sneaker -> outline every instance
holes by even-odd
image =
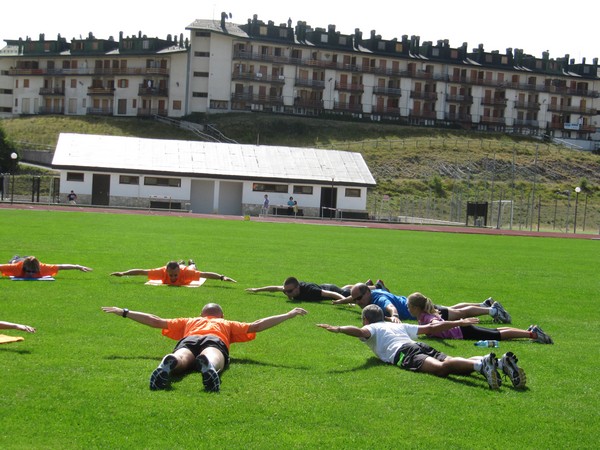
[[[531,332],[535,326],[536,325],[530,325],[527,329],[527,331]]]
[[[169,376],[171,370],[175,368],[177,364],[177,359],[174,355],[170,354],[165,356],[157,368],[152,372],[150,380],[150,390],[159,390],[166,389],[168,386],[170,381]]]
[[[185,265],[185,261],[183,260],[179,260],[178,263],[178,265]]]
[[[379,289],[389,292],[390,292],[386,287],[384,283],[381,279],[378,279],[375,285],[376,288]]]
[[[517,365],[518,359],[512,352],[508,352],[503,355],[500,361],[503,373],[510,379],[512,383],[514,388],[519,389],[524,388],[526,383],[526,377],[525,373],[522,368]]]
[[[492,307],[493,303],[494,303],[494,299],[491,297],[490,297],[484,301],[479,305],[482,307]]]
[[[501,381],[497,369],[498,365],[498,361],[494,353],[491,353],[482,359],[482,364],[480,372],[486,379],[490,388],[493,389],[498,389],[501,385]]]
[[[505,310],[499,302],[495,301],[494,302],[491,307],[496,309],[496,313],[493,316],[493,322],[498,323],[511,323],[511,317],[509,313]]]
[[[205,355],[200,355],[196,358],[197,362],[197,368],[201,371],[202,375],[204,388],[208,392],[214,392],[218,393],[220,390],[220,378],[217,371],[214,367],[208,360]]]
[[[542,330],[539,326],[535,325],[528,331],[535,333],[537,337],[533,340],[536,342],[544,344],[553,344],[553,341],[551,337]]]
[[[374,285],[371,279],[369,279],[364,283],[368,286],[372,286]]]
[[[190,259],[188,261],[188,266],[192,266],[193,264],[195,267],[195,263],[194,260]]]

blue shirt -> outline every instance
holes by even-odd
[[[376,289],[371,291],[371,302],[383,309],[385,315],[389,317],[389,313],[386,311],[386,307],[391,304],[395,307],[398,312],[400,320],[417,320],[410,313],[407,306],[407,298],[403,296],[397,296],[384,290]]]

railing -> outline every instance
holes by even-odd
[[[364,84],[344,83],[336,81],[335,84],[335,89],[338,90],[342,91],[359,92],[364,92]]]
[[[324,105],[323,107],[323,100],[297,98],[297,99],[294,100],[294,106],[298,107],[323,109]]]
[[[385,115],[392,116],[400,116],[401,114],[401,109],[398,107],[378,106],[374,106],[372,109],[372,113],[375,114]]]
[[[282,75],[275,76],[269,75],[265,75],[259,72],[256,73],[252,72],[241,72],[234,71],[232,75],[232,79],[237,80],[243,80],[265,82],[269,83],[284,84],[285,82],[285,77]]]
[[[444,117],[445,119],[446,120],[458,122],[472,122],[472,115],[468,114],[460,113],[445,113]]]
[[[410,97],[410,98],[417,99],[436,101],[439,95],[435,92],[417,91],[411,90]]]
[[[335,102],[334,105],[334,110],[341,111],[355,112],[359,113],[362,112],[362,104],[357,104],[345,102]]]
[[[314,80],[305,79],[297,78],[294,83],[295,86],[304,87],[306,87],[318,89],[324,89],[325,83],[324,81]]]
[[[460,95],[446,94],[446,100],[447,102],[460,103],[473,103],[473,97],[469,95]]]
[[[152,108],[138,108],[137,111],[137,116],[141,117],[156,116],[167,116],[168,114],[168,110],[166,109]]]
[[[501,106],[506,107],[507,102],[507,98],[491,98],[485,97],[481,99],[481,103],[482,105],[493,106]]]
[[[88,95],[106,95],[113,96],[114,94],[115,88],[111,87],[88,87]]]
[[[143,96],[155,96],[168,97],[168,88],[148,87],[144,84],[140,84],[139,87],[138,91],[138,95]]]
[[[377,86],[373,88],[373,93],[375,94],[391,96],[396,97],[400,97],[402,96],[401,91],[401,89],[395,88],[383,87]]]
[[[524,109],[539,110],[541,106],[539,102],[538,102],[517,101],[516,101],[514,105],[515,108],[520,109]]]
[[[64,114],[64,107],[47,107],[43,106],[38,109],[38,114],[43,115],[60,115]]]
[[[231,95],[231,100],[237,102],[246,102],[262,104],[266,104],[283,105],[283,98],[279,96],[263,95],[259,94],[239,93],[235,93]]]
[[[113,111],[112,107],[110,108],[106,108],[98,107],[100,108],[89,107],[91,108],[87,108],[87,114],[92,115],[98,115],[111,116],[113,115]]]
[[[58,95],[63,96],[65,93],[65,88],[63,87],[53,87],[49,88],[43,87],[45,88],[40,88],[39,94],[42,95]]]
[[[20,68],[8,70],[8,74],[13,76],[34,75],[68,76],[79,75],[106,75],[110,76],[119,75],[158,75],[168,77],[170,73],[168,68],[96,68],[83,67],[79,68],[47,68],[25,69]]]
[[[591,108],[584,108],[577,106],[569,106],[553,104],[549,104],[548,107],[548,111],[559,112],[565,112],[586,115],[596,115],[598,110]]]

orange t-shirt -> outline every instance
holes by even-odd
[[[190,284],[192,281],[196,281],[200,279],[201,272],[194,269],[190,269],[186,266],[180,265],[180,271],[177,279],[175,282],[171,282],[167,272],[166,267],[164,267],[153,269],[148,272],[148,280],[159,280],[164,284],[173,285],[177,285],[177,286]]]
[[[231,343],[252,341],[256,337],[256,333],[248,333],[249,324],[240,322],[226,320],[221,318],[213,317],[207,317],[185,318],[171,319],[167,320],[168,328],[162,330],[162,334],[167,337],[178,340],[194,335],[201,336],[210,335],[214,335],[220,338],[229,350],[230,344]]]
[[[40,271],[34,274],[23,272],[23,261],[16,262],[18,263],[4,265],[1,271],[4,276],[11,276],[19,278],[40,278],[46,276],[53,276],[57,274],[59,270],[57,265],[53,265],[40,263]]]

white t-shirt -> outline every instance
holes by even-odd
[[[377,356],[385,362],[392,363],[395,356],[401,346],[405,344],[414,342],[417,336],[418,325],[400,323],[384,322],[383,321],[370,324],[364,326],[370,332],[371,336],[367,339],[362,339]]]

